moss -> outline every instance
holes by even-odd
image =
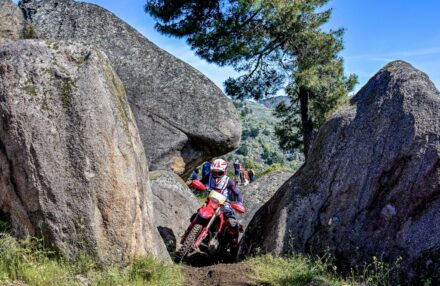
[[[59,43],[60,42],[52,41],[46,41],[47,46],[52,49],[57,50],[60,48]]]
[[[28,78],[25,82],[24,84],[25,85],[20,88],[28,94],[32,96],[36,96],[38,91],[37,87],[32,80]]]
[[[116,78],[115,74],[109,65],[104,61],[103,68],[105,77],[107,84],[110,88],[111,94],[115,101],[116,106],[124,127],[124,129],[127,135],[130,136],[129,123],[130,121],[127,98],[124,87],[121,82],[118,78]]]
[[[62,105],[66,109],[71,107],[72,104],[71,99],[72,94],[77,88],[77,80],[78,79],[66,76],[60,76],[56,74],[69,74],[64,68],[60,66],[54,61],[52,61],[51,65],[43,70],[49,76],[49,80],[52,81],[54,86],[59,86],[59,81],[61,81],[60,89]],[[42,106],[43,110],[49,111],[50,109],[47,102],[48,98],[45,94],[43,99]]]
[[[56,71],[57,70],[53,67],[51,66],[46,68],[45,67],[44,72],[52,78],[56,77],[54,76]]]
[[[71,78],[65,78],[61,80],[63,81],[61,89],[61,96],[62,104],[64,108],[68,108],[71,107],[71,97],[74,90],[75,89],[77,88],[76,84],[76,80],[75,80]]]
[[[51,117],[50,115],[52,111],[50,107],[49,108],[48,99],[48,95],[46,94],[44,94],[42,98],[41,107],[42,110],[47,112],[49,113],[49,117]]]
[[[32,96],[36,96],[38,91],[37,87],[34,85],[27,85],[23,87],[22,86],[22,90],[23,90],[28,94]]]

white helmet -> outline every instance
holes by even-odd
[[[217,159],[212,163],[211,168],[211,174],[213,178],[218,179],[223,177],[226,173],[227,167],[228,165],[226,161],[222,159]]]

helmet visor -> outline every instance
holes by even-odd
[[[217,170],[212,170],[212,177],[215,178],[220,178],[224,176],[225,175],[225,171]]]

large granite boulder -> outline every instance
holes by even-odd
[[[132,112],[129,107],[123,85],[112,69],[106,55],[94,48],[73,43],[25,40],[3,45],[0,49],[0,206],[2,217],[8,217],[17,235],[41,235],[66,257],[75,257],[79,252],[95,256],[103,262],[121,261],[148,252],[160,257],[170,259],[153,221],[153,198],[148,180],[147,162]]]
[[[171,171],[152,171],[150,175],[151,188],[154,196],[153,201],[154,208],[155,224],[167,247],[168,251],[172,254],[180,247],[180,239],[189,225],[191,216],[200,206],[195,196],[182,179]]]
[[[112,65],[125,86],[131,107],[135,116],[147,156],[149,160],[150,170],[172,170],[184,178],[190,174],[193,168],[208,158],[224,154],[238,147],[241,131],[239,115],[232,103],[217,86],[195,69],[159,48],[126,23],[108,11],[93,4],[76,2],[72,0],[27,0],[22,7],[32,24],[35,34],[42,38],[62,40],[76,40],[95,45],[102,49],[108,56]]]
[[[243,196],[244,204],[246,208],[246,212],[238,217],[241,223],[245,229],[253,217],[260,207],[264,205],[274,194],[293,174],[288,172],[282,171],[273,171],[259,178],[254,182],[246,186],[239,186],[239,189]]]
[[[20,8],[16,5],[10,0],[0,0],[0,46],[6,43],[20,39],[24,37],[24,33],[25,21],[23,13]]]
[[[440,282],[440,94],[427,76],[401,60],[389,64],[379,71],[358,93],[349,104],[340,109],[321,129],[312,147],[308,161],[274,196],[264,207],[259,210],[248,227],[241,244],[241,257],[257,251],[271,252],[278,255],[292,250],[322,253],[329,249],[343,266],[352,266],[367,262],[374,256],[391,263],[402,257],[402,273],[408,280],[419,281],[424,276],[430,276],[435,286]]]

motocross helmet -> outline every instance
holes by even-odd
[[[227,165],[228,165],[227,162],[222,159],[217,159],[212,163],[211,168],[211,175],[215,180],[219,180],[220,179],[224,176],[226,175]]]

